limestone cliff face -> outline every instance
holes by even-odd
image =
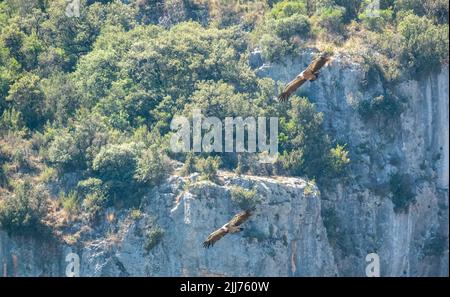
[[[152,223],[162,227],[164,235],[160,243],[148,252],[144,250],[142,234],[146,234],[146,228],[152,225],[147,218],[131,223],[128,227],[122,243],[114,247],[113,257],[123,265],[124,272],[134,275],[171,275],[198,276],[215,275],[219,276],[296,275],[334,275],[337,271],[320,214],[320,199],[316,191],[305,191],[307,184],[304,180],[292,178],[288,179],[279,179],[242,176],[244,177],[229,176],[225,174],[223,186],[202,181],[193,183],[190,179],[175,177],[170,178],[167,183],[158,188],[146,198],[146,212],[156,220]],[[226,223],[239,209],[231,201],[229,191],[230,185],[242,185],[257,190],[261,202],[252,218],[241,235],[229,235],[207,251],[200,245],[210,232]],[[83,251],[82,255],[84,266],[82,273],[88,275],[116,274],[120,271],[112,264],[106,269],[107,262],[103,256],[97,257],[99,245],[88,245]],[[180,192],[187,180],[192,183],[187,190]],[[104,246],[99,249],[104,252]]]
[[[361,66],[342,56],[337,56],[331,65],[322,71],[320,78],[313,83],[307,83],[303,91],[316,105],[317,109],[324,113],[325,127],[336,140],[347,144],[352,160],[350,182],[339,183],[326,189],[321,189],[324,209],[335,218],[334,234],[337,238],[334,253],[340,275],[362,275],[364,268],[360,259],[371,252],[377,252],[380,257],[382,275],[393,276],[448,275],[448,180],[449,148],[448,143],[449,121],[448,113],[449,91],[448,81],[449,75],[448,65],[442,66],[440,70],[417,81],[408,81],[389,88],[390,92],[403,99],[403,110],[398,118],[364,121],[357,111],[360,100],[369,100],[388,91],[378,76],[367,77]],[[395,213],[388,188],[390,175],[396,171],[411,176],[413,190],[416,196],[416,201],[407,212]],[[311,59],[311,52],[292,60],[286,60],[285,64],[263,65],[257,70],[260,76],[267,76],[280,81],[288,81],[304,68]],[[436,253],[430,252],[429,247],[438,243],[440,237],[443,251]]]
[[[296,178],[272,178],[248,176],[237,176],[222,172],[222,186],[206,181],[198,181],[195,174],[187,178],[172,176],[163,184],[155,189],[144,198],[144,212],[140,218],[132,218],[129,211],[118,212],[115,220],[88,232],[78,246],[60,245],[54,253],[50,252],[48,245],[42,245],[32,240],[10,239],[2,232],[0,258],[7,259],[8,275],[65,275],[65,256],[72,252],[77,253],[81,258],[80,272],[82,276],[241,276],[298,276],[302,275],[321,276],[325,275],[332,276],[338,273],[333,254],[321,216],[321,200],[316,187],[304,180]],[[230,189],[233,185],[256,189],[260,202],[254,214],[240,235],[229,235],[208,250],[200,245],[210,232],[222,226],[240,209],[230,198]],[[157,225],[164,233],[159,242],[148,248],[149,234]]]
[[[346,57],[338,56],[331,66],[323,70],[319,79],[313,83],[307,83],[301,92],[308,96],[324,114],[325,126],[329,134],[339,142],[347,143],[352,162],[349,179],[319,189],[302,178],[239,176],[224,172],[220,173],[221,183],[215,184],[198,180],[196,175],[185,178],[174,175],[146,195],[143,200],[142,212],[138,217],[128,210],[116,211],[112,220],[103,220],[91,229],[84,230],[77,243],[72,245],[24,237],[10,237],[0,230],[0,259],[2,266],[2,275],[65,275],[67,253],[74,252],[81,257],[80,271],[82,276],[180,276],[199,276],[203,275],[226,276],[365,276],[366,254],[375,252],[380,256],[382,276],[448,276],[448,151],[448,66],[443,66],[441,70],[416,81],[407,81],[388,89],[403,100],[403,110],[397,118],[366,121],[357,112],[358,103],[387,92],[387,88],[377,76],[368,78],[360,65],[352,63]],[[211,231],[227,222],[239,209],[230,198],[230,188],[233,184],[255,189],[262,202],[241,235],[228,235],[209,250],[202,249],[201,243]],[[266,64],[254,53],[251,62],[259,74],[283,82],[290,80],[309,62],[311,52],[282,64]],[[395,212],[389,187],[389,175],[396,172],[408,174],[417,201],[405,212]],[[152,241],[152,230],[163,230],[160,240]]]

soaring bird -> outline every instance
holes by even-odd
[[[252,212],[251,210],[247,210],[237,214],[227,223],[217,230],[211,233],[203,243],[203,247],[207,248],[211,247],[219,240],[227,234],[230,233],[235,233],[243,230],[243,228],[239,226],[245,222],[251,216]]]
[[[296,78],[287,84],[284,88],[282,92],[278,97],[278,100],[282,102],[286,102],[291,94],[293,93],[302,85],[307,81],[312,81],[316,80],[319,74],[319,70],[329,61],[331,57],[328,53],[322,53],[319,57],[314,60],[308,67],[299,74],[298,74]]]

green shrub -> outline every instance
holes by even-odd
[[[403,212],[407,211],[410,205],[415,202],[415,195],[413,192],[413,184],[409,175],[400,173],[396,173],[391,175],[389,183],[391,194],[392,192],[392,201],[394,205],[394,210],[396,213]]]
[[[23,44],[24,39],[26,38],[26,34],[23,33],[18,25],[18,24],[10,22],[7,27],[2,27],[2,31],[0,31],[1,35],[1,40],[4,45],[9,51],[14,59],[21,64],[21,67],[23,67],[24,57],[21,51]]]
[[[27,180],[20,182],[14,185],[14,191],[12,195],[9,195],[0,200],[0,226],[9,233],[35,232],[42,226],[42,220],[44,217],[46,209],[46,197],[42,189],[34,188],[32,184]]]
[[[319,191],[318,190],[316,185],[316,181],[313,179],[308,182],[307,183],[304,189],[303,193],[305,196],[309,196],[314,194]]]
[[[76,113],[77,108],[80,108],[80,97],[76,95],[74,82],[70,74],[66,74],[59,70],[53,70],[50,65],[49,73],[50,76],[42,81],[42,85],[46,96],[45,101],[45,110],[51,122],[55,122],[61,124],[67,124],[69,118],[73,118]],[[53,64],[53,68],[58,66]],[[55,61],[49,61],[50,64]]]
[[[279,37],[275,35],[269,34],[265,34],[260,37],[258,44],[261,48],[263,58],[267,61],[274,62],[280,61],[282,57],[284,57],[291,53],[293,49],[289,42],[285,40],[283,40]]]
[[[107,196],[101,193],[91,193],[93,194],[88,194],[84,199],[82,205],[83,209],[87,215],[88,219],[92,220],[96,218],[99,213],[104,209],[108,200]]]
[[[305,173],[304,172],[304,162],[305,162],[303,153],[303,149],[293,149],[295,150],[288,151],[284,151],[279,157],[277,161],[278,165],[283,169],[282,172],[286,172],[291,174],[295,176],[300,176]]]
[[[249,190],[239,186],[234,186],[230,188],[230,190],[231,200],[243,210],[254,209],[261,201],[255,189]]]
[[[420,0],[395,0],[395,9],[399,14],[403,11],[413,11],[416,15],[421,16],[425,16],[430,19],[438,23],[444,24],[447,23],[448,25],[449,6],[448,1],[444,0],[430,0],[426,1]]]
[[[36,68],[38,63],[38,58],[39,54],[43,51],[43,44],[41,38],[37,35],[35,31],[34,31],[29,35],[28,35],[24,38],[23,43],[21,50],[21,52],[24,58],[24,65],[26,70],[30,70]]]
[[[422,75],[427,73],[439,66],[444,61],[448,61],[449,43],[449,29],[448,24],[444,25],[434,25],[432,21],[426,17],[420,17],[415,15],[410,12],[399,14],[398,19],[402,20],[398,24],[397,29],[401,37],[402,49],[400,56],[401,63],[410,70],[413,75],[421,74]]]
[[[339,144],[335,146],[337,147],[331,149],[330,152],[330,158],[329,162],[331,171],[331,176],[333,177],[337,177],[342,175],[350,162],[350,158],[348,156],[348,152],[345,147],[345,145],[339,145]]]
[[[61,171],[66,171],[85,170],[90,167],[94,158],[99,152],[101,147],[105,145],[109,136],[107,128],[103,122],[102,117],[95,113],[89,113],[85,110],[79,110],[76,118],[71,122],[67,128],[61,128],[57,129],[49,126],[45,132],[45,136],[49,138],[47,148],[42,151],[47,162],[56,167]]]
[[[330,7],[324,8],[317,12],[315,17],[316,19],[317,25],[328,33],[332,34],[333,33],[337,34],[342,33],[343,29],[344,22],[345,8],[338,6],[334,7]]]
[[[217,172],[221,163],[221,161],[220,157],[212,157],[210,156],[206,158],[207,159],[201,158],[197,159],[196,163],[196,167],[199,172],[202,179],[213,181],[215,180],[217,176]]]
[[[155,148],[150,148],[145,150],[138,159],[134,177],[139,183],[145,184],[153,186],[158,184],[164,177],[168,171],[168,165],[166,161],[166,156],[160,152]]]
[[[237,156],[237,164],[235,169],[235,173],[239,175],[242,174],[247,173],[250,169],[251,167],[249,163],[250,162],[252,161],[250,157],[248,155],[239,153]]]
[[[76,145],[74,137],[66,130],[61,130],[58,134],[49,145],[46,151],[46,158],[48,163],[56,167],[61,169],[69,167],[78,161],[78,157],[80,154],[80,150]]]
[[[302,15],[298,14],[293,15],[276,21],[275,30],[276,34],[283,40],[290,40],[291,37],[297,36],[307,38],[310,31],[310,26],[309,21],[307,16]]]
[[[55,181],[58,179],[58,175],[57,171],[53,168],[49,167],[45,167],[41,174],[40,175],[40,181],[46,183],[50,183]]]
[[[75,192],[71,192],[67,195],[62,192],[59,198],[62,204],[64,210],[70,215],[76,215],[79,211],[79,201],[76,193]]]
[[[160,243],[163,237],[165,232],[164,231],[161,227],[157,226],[152,226],[148,233],[147,234],[146,242],[144,247],[146,251],[150,251],[151,250],[157,245]]]
[[[253,34],[254,42],[261,50],[264,60],[272,62],[280,62],[282,58],[299,50],[299,43],[310,37],[310,23],[306,11],[306,2],[296,1],[282,1],[275,5],[270,14]]]
[[[221,28],[228,26],[238,25],[241,26],[247,30],[252,28],[260,19],[266,7],[266,3],[263,1],[237,1],[221,0],[217,1],[201,0],[197,0],[193,1],[187,1],[184,3],[189,3],[189,10],[193,12],[192,15],[195,15],[194,20],[198,22],[202,22],[208,17],[210,26],[217,26]]]
[[[6,173],[4,169],[4,162],[0,157],[0,188],[6,188],[6,187],[8,183],[8,179]]]
[[[16,110],[20,112],[27,127],[31,129],[37,128],[42,123],[45,118],[44,109],[43,111],[45,96],[41,84],[40,79],[37,75],[26,73],[10,87],[6,101],[11,103]]]
[[[400,100],[396,97],[391,95],[380,95],[373,98],[373,100],[363,100],[358,103],[358,112],[365,121],[375,118],[382,118],[386,120],[394,119],[398,118],[402,111],[402,104]]]
[[[131,144],[120,144],[116,145],[109,145],[102,147],[100,151],[94,159],[93,161],[92,168],[103,181],[124,181],[122,182],[132,181],[137,165],[135,147]]]
[[[417,79],[427,75],[434,70],[439,69],[440,65],[448,61],[449,44],[448,33],[448,24],[434,24],[432,20],[428,17],[415,15],[412,11],[401,11],[396,14],[393,24],[397,23],[395,28],[386,28],[378,32],[367,31],[363,42],[367,44],[369,54],[365,58],[368,62],[370,67],[375,67],[379,69],[384,79],[390,82],[395,82],[404,79]],[[378,53],[374,56],[374,51]]]
[[[138,209],[133,209],[130,213],[131,220],[132,219],[136,221],[142,218],[142,212]]]
[[[188,154],[181,170],[180,174],[183,176],[187,176],[195,172],[195,158],[194,154],[190,153],[188,153]]]
[[[27,128],[23,122],[21,113],[13,108],[5,110],[0,118],[0,135],[5,135],[9,132],[14,134],[18,136],[25,136],[27,132]]]
[[[392,22],[393,18],[393,13],[392,9],[383,9],[385,10],[381,10],[371,11],[372,14],[370,15],[369,16],[367,12],[360,13],[358,17],[362,22],[364,26],[370,30],[375,31],[381,32],[386,26],[388,24]]]
[[[117,75],[117,57],[113,51],[107,51],[100,49],[91,52],[81,58],[77,66],[77,71],[74,72],[74,75],[76,83],[76,88],[82,98],[82,104],[89,108],[93,107],[97,103],[100,98],[105,97]]]
[[[21,145],[21,146],[15,148],[13,152],[12,159],[15,164],[18,164],[19,168],[24,169],[30,169],[30,161],[29,163],[30,155],[30,149],[29,147],[25,145]]]
[[[295,14],[307,15],[307,6],[306,1],[301,0],[299,1],[285,0],[280,2],[279,2],[274,5],[271,11],[271,15],[276,19],[279,19],[289,17]]]
[[[95,178],[87,178],[89,179],[79,181],[76,187],[78,196],[83,197],[84,197],[91,194],[103,194],[105,191],[105,187],[101,179]]]
[[[331,146],[330,141],[323,128],[323,114],[316,111],[315,106],[306,98],[293,97],[291,100],[291,106],[287,112],[288,116],[287,118],[280,120],[280,140],[279,144],[281,154],[277,162],[278,167],[287,174],[298,176],[306,175],[310,178],[315,178],[319,181],[327,176],[330,168],[330,154]]]

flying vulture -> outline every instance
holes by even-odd
[[[317,58],[304,70],[293,80],[286,85],[282,92],[278,97],[278,100],[282,102],[286,102],[291,94],[293,93],[302,85],[307,81],[312,81],[316,80],[319,74],[319,70],[330,60],[330,55],[326,53],[323,53]]]
[[[235,215],[229,222],[224,225],[219,229],[211,233],[203,243],[203,247],[207,248],[211,247],[219,240],[224,236],[229,233],[235,233],[243,230],[243,228],[239,226],[245,222],[251,215],[251,210],[246,210]]]

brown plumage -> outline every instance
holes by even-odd
[[[278,100],[282,102],[286,102],[289,98],[292,93],[293,93],[302,85],[307,81],[312,81],[316,80],[319,74],[319,70],[330,60],[330,55],[326,53],[323,53],[316,59],[303,71],[293,80],[286,85],[282,92],[278,97]]]
[[[250,217],[252,213],[251,210],[246,210],[235,215],[230,221],[220,228],[210,234],[207,238],[203,243],[203,247],[207,248],[211,247],[219,240],[227,234],[229,233],[233,233],[238,232],[243,230],[243,228],[239,227],[242,224]]]

